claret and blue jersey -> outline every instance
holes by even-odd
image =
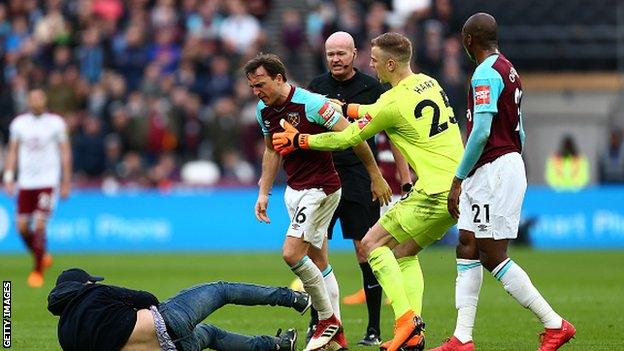
[[[478,113],[491,113],[493,117],[489,137],[481,155],[473,169],[473,172],[482,165],[488,163],[505,154],[513,152],[521,153],[523,133],[520,106],[521,105],[522,89],[520,78],[513,66],[502,54],[498,53],[489,57],[480,64],[476,69],[471,80],[471,87],[469,91],[467,117],[467,132],[469,137],[473,127],[473,116]]]
[[[284,131],[279,122],[282,118],[290,123],[302,133],[313,134],[322,133],[332,129],[341,118],[341,114],[334,109],[324,96],[311,92],[299,87],[292,86],[290,93],[285,103],[280,106],[267,106],[260,100],[257,105],[256,116],[264,136],[269,136],[274,133]],[[333,164],[331,152],[308,150],[297,150],[284,157],[284,167],[287,177],[287,183],[292,189],[299,190],[313,188],[323,188],[326,193],[332,193],[340,188],[340,181]]]

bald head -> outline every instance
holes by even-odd
[[[485,48],[495,46],[497,46],[497,24],[495,18],[489,14],[485,13],[476,13],[469,18],[465,23],[462,30],[463,36],[470,35],[475,44]]]
[[[325,43],[325,48],[332,47],[336,47],[336,46],[352,50],[354,50],[355,46],[353,37],[348,33],[343,31],[339,31],[332,34],[328,37]]]
[[[328,37],[325,43],[325,49],[327,65],[330,72],[333,77],[338,80],[345,80],[350,78],[356,73],[353,65],[357,52],[355,46],[353,37],[349,33],[340,31],[332,34]]]

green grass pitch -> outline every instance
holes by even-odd
[[[93,274],[105,275],[106,283],[151,291],[162,300],[174,294],[179,290],[201,282],[217,280],[241,281],[272,285],[288,286],[293,277],[277,252],[267,253],[136,254],[55,255],[55,263],[48,274],[44,289],[29,289],[25,282],[31,263],[27,255],[5,255],[0,258],[0,279],[12,281],[12,338],[14,350],[60,350],[56,337],[56,319],[46,311],[46,297],[58,273],[63,269],[75,266],[83,267]],[[624,253],[615,251],[603,252],[549,252],[512,248],[511,255],[528,273],[537,287],[554,308],[577,327],[577,337],[562,350],[624,350],[624,313],[620,312],[624,304]],[[532,314],[518,305],[489,274],[485,274],[480,300],[474,336],[478,351],[508,350],[513,351],[536,350],[538,341],[537,335],[541,330],[540,324]],[[453,332],[455,321],[454,294],[455,265],[453,248],[432,248],[420,254],[426,282],[423,316],[427,324],[427,347],[434,347]],[[304,335],[308,317],[302,317],[293,310],[284,308],[228,306],[211,315],[207,321],[233,331],[249,334],[274,334],[277,328],[295,327]],[[352,252],[333,252],[331,258],[343,296],[360,288],[361,277]],[[342,305],[342,314],[351,350],[374,350],[374,348],[357,347],[356,343],[363,334],[367,319],[365,305],[348,306]],[[388,338],[392,333],[392,312],[389,306],[382,307],[382,335]],[[303,339],[297,345],[303,350]]]

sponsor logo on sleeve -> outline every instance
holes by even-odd
[[[318,113],[327,123],[331,119],[335,112],[335,109],[333,108],[329,102],[325,102],[325,104],[319,109]]]
[[[371,116],[367,113],[357,121],[359,129],[363,129],[370,121],[371,120]]]
[[[490,86],[488,85],[481,85],[475,87],[475,105],[491,104],[490,103]]]

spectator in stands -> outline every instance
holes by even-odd
[[[174,72],[178,65],[181,55],[181,50],[179,46],[175,41],[173,28],[159,28],[155,35],[155,42],[150,49],[149,58],[156,63],[161,72],[169,74]]]
[[[144,170],[144,163],[141,156],[138,152],[131,151],[124,154],[123,158],[116,170],[116,176],[124,186],[131,188],[143,187],[147,185],[146,176]]]
[[[234,84],[234,78],[231,74],[230,69],[230,64],[228,60],[225,56],[215,56],[210,64],[210,76],[206,82],[205,92],[204,90],[206,100],[210,103],[218,100],[223,97],[231,96],[233,94]]]
[[[152,27],[158,29],[172,29],[176,24],[178,20],[178,14],[175,7],[175,0],[158,0],[155,7],[151,10],[151,19]]]
[[[161,153],[155,165],[149,169],[147,176],[151,187],[156,188],[162,191],[166,191],[171,189],[173,182],[179,179],[177,166],[175,158],[172,153],[167,152],[165,153]]]
[[[604,184],[624,183],[624,145],[622,135],[622,131],[619,129],[614,129],[610,131],[608,143],[606,150],[601,154],[599,162],[599,172],[600,182]]]
[[[418,54],[418,61],[423,73],[427,74],[433,77],[439,77],[444,56],[444,45],[443,26],[439,21],[430,19],[425,22],[423,27],[424,31],[423,45],[419,45]]]
[[[456,37],[449,37],[444,42],[444,51],[440,76],[438,78],[441,85],[447,94],[452,107],[461,129],[464,130],[465,126],[465,116],[466,112],[465,99],[466,92],[465,87],[465,74],[462,69],[462,65],[463,53],[461,44]]]
[[[72,52],[69,46],[65,45],[62,45],[54,47],[53,52],[52,60],[50,70],[54,70],[63,72],[71,65],[75,63],[75,60],[73,59]]]
[[[429,12],[431,7],[431,0],[392,0],[393,16],[393,22],[397,27],[401,27],[405,25],[408,20],[413,20],[417,21],[422,18],[426,16]]]
[[[256,179],[256,174],[250,163],[245,160],[237,150],[231,149],[225,151],[221,154],[221,158],[220,162],[222,170],[222,177],[223,181],[235,184],[253,184]]]
[[[218,162],[222,159],[222,155],[226,150],[235,149],[241,145],[240,132],[241,132],[238,119],[238,115],[239,111],[233,99],[229,97],[223,97],[215,102],[213,110],[207,121],[207,135],[210,148],[212,152],[212,160]]]
[[[0,5],[0,41],[2,41],[8,36],[11,31],[11,25],[9,19],[8,21],[6,5],[3,3],[1,4]]]
[[[186,23],[187,35],[203,39],[214,39],[218,36],[219,26],[223,18],[218,12],[218,1],[200,1],[200,4],[195,6],[195,9],[190,12],[186,18]]]
[[[204,136],[206,132],[205,122],[200,118],[201,112],[201,100],[199,96],[195,94],[190,94],[187,97],[180,113],[181,115],[180,125],[178,129],[179,141],[179,147],[180,157],[185,161],[189,161],[202,157],[202,148],[204,144]]]
[[[282,13],[282,20],[281,37],[282,45],[286,51],[285,59],[286,59],[285,66],[294,66],[300,63],[300,53],[302,46],[304,43],[304,30],[300,14],[296,10],[288,9]]]
[[[129,150],[143,152],[146,150],[147,144],[149,121],[149,109],[146,97],[141,92],[135,91],[129,96],[127,105],[124,105],[128,120],[123,133],[126,137],[126,145]]]
[[[72,147],[74,156],[74,172],[80,177],[92,178],[102,176],[106,166],[106,161],[104,139],[102,132],[100,120],[96,117],[92,116],[87,116],[82,123],[82,130],[72,138]]]
[[[219,29],[219,36],[225,45],[227,51],[241,55],[252,55],[256,52],[261,40],[262,33],[259,21],[254,17],[249,14],[243,2],[239,0],[231,0],[226,2],[229,14],[221,23]]]
[[[565,135],[561,142],[560,149],[554,154],[549,157],[546,164],[545,175],[546,181],[548,185],[557,191],[577,191],[587,186],[590,179],[590,171],[589,164],[586,158],[579,152],[573,137],[570,135]]]
[[[172,151],[177,163],[203,157],[212,158],[209,145],[219,145],[213,139],[216,134],[206,130],[206,125],[214,122],[205,111],[219,110],[218,102],[234,98],[235,121],[241,124],[236,143],[244,162],[257,163],[255,149],[258,136],[255,118],[246,121],[246,116],[253,116],[248,99],[236,93],[237,81],[233,73],[246,56],[266,49],[263,23],[283,11],[270,11],[277,3],[269,0],[199,0],[177,1],[170,0],[140,1],[101,0],[70,2],[52,0],[48,1],[12,1],[0,3],[0,42],[4,47],[0,81],[0,129],[6,137],[10,115],[25,111],[27,90],[40,86],[48,92],[50,109],[63,112],[75,131],[85,130],[83,116],[99,117],[103,136],[110,134],[119,140],[120,160],[126,152],[135,151],[145,159],[149,118],[147,105],[150,98],[163,99],[159,105],[167,110],[165,118],[171,120],[177,143]],[[453,8],[450,0],[386,0],[380,1],[319,0],[309,2],[315,9],[307,12],[306,18],[296,18],[301,12],[285,11],[283,21],[271,34],[283,37],[283,46],[291,52],[290,61],[296,61],[296,76],[303,81],[325,70],[323,43],[331,32],[342,28],[352,33],[360,48],[357,65],[368,73],[369,40],[377,34],[391,30],[412,32],[414,37],[427,19],[436,20],[446,29],[453,20]],[[192,100],[189,107],[172,101],[181,89]],[[444,71],[455,72],[454,62],[446,63],[447,52],[436,63]],[[314,63],[298,53],[305,47],[312,47]],[[401,14],[402,22],[390,19],[391,11]],[[429,50],[429,44],[422,40],[421,50]],[[215,155],[214,161],[220,162],[221,156]],[[195,94],[201,95],[201,100],[195,101]],[[76,149],[78,159],[83,149]],[[161,155],[151,155],[154,162]]]
[[[122,161],[122,144],[120,139],[118,135],[111,133],[105,137],[104,141],[105,153],[105,173],[107,176],[111,176],[115,178]]]
[[[69,28],[61,11],[61,1],[57,0],[46,1],[46,14],[35,23],[34,36],[37,41],[42,45],[46,45],[54,43],[69,43],[71,35],[69,31]]]
[[[144,32],[142,28],[138,26],[130,26],[126,32],[125,37],[121,46],[115,54],[114,59],[115,66],[126,80],[129,91],[138,90],[145,67],[149,61],[148,55],[148,51],[144,43]]]
[[[21,50],[24,43],[29,39],[30,35],[28,29],[28,25],[27,21],[25,17],[19,16],[20,17],[13,18],[10,30],[4,44],[5,46],[5,50],[10,53],[17,53]]]
[[[82,35],[82,44],[78,49],[77,56],[80,67],[81,76],[90,83],[95,83],[99,82],[104,64],[105,56],[104,49],[100,42],[100,35],[98,29],[95,27],[91,27],[86,29]]]

